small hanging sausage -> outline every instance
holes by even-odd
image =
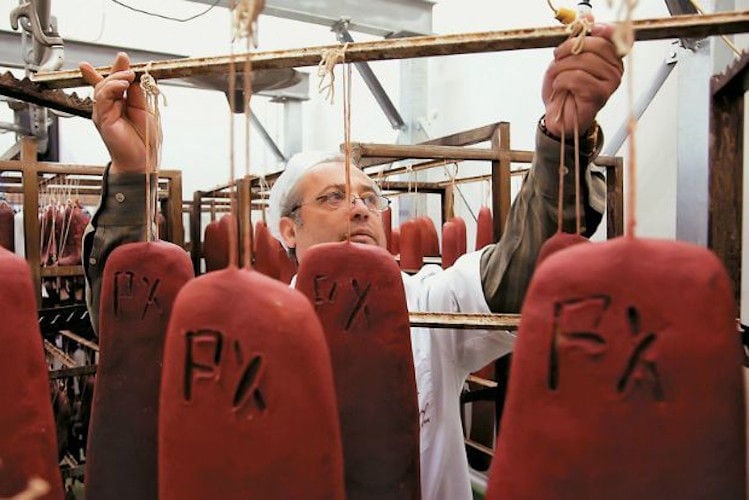
[[[458,242],[457,244],[458,234],[458,230],[453,220],[450,220],[443,224],[442,235],[442,268],[447,269],[453,265],[458,256],[457,252]]]
[[[397,255],[392,252],[392,211],[390,207],[389,207],[381,213],[382,217],[382,222],[385,234],[386,240],[386,247],[393,255]]]
[[[479,211],[477,218],[476,241],[475,250],[479,250],[490,244],[494,243],[493,232],[493,217],[490,209],[486,206],[482,206]]]
[[[421,238],[422,232],[420,225],[416,220],[409,220],[400,225],[400,266],[404,271],[415,272],[421,268],[423,264],[423,258]]]
[[[3,199],[0,203],[0,247],[4,248],[12,252],[15,252],[15,226],[14,221],[15,213],[12,207],[6,202]]]
[[[342,242],[320,244],[308,250],[300,266],[296,287],[313,303],[322,323],[332,360],[345,461],[346,495],[350,498],[420,499],[419,450],[419,416],[410,335],[409,320],[401,274],[391,255],[382,248]]]
[[[458,258],[466,253],[467,249],[467,233],[465,221],[460,217],[454,217],[452,220],[456,227],[456,242],[457,246],[456,250]]]
[[[9,498],[25,490],[30,479],[38,476],[50,485],[50,492],[41,498],[45,500],[63,500],[63,491],[57,456],[57,447],[47,370],[37,319],[36,306],[29,268],[26,262],[7,250],[0,248],[0,274],[4,284],[0,288],[0,313],[3,319],[3,326],[0,332],[3,348],[3,361],[0,365],[0,401],[4,402],[0,416],[0,451],[2,458],[0,465],[0,497]]]
[[[206,272],[227,268],[229,261],[229,228],[234,220],[231,215],[224,215],[220,220],[211,222],[207,226],[204,235],[204,239],[202,248]]]
[[[258,221],[255,225],[255,231],[253,240],[254,246],[254,269],[259,272],[275,279],[280,279],[280,272],[278,259],[277,240],[270,234],[264,221]]]

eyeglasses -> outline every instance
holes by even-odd
[[[339,190],[334,190],[321,195],[308,202],[302,203],[295,206],[289,213],[293,213],[301,207],[310,203],[316,203],[331,210],[338,210],[344,203],[346,196],[344,192]],[[367,193],[363,195],[352,194],[350,199],[352,206],[358,200],[362,201],[366,208],[373,212],[383,212],[390,206],[390,199],[375,193]]]

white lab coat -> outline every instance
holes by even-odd
[[[411,335],[417,385],[420,415],[421,477],[422,498],[428,500],[459,500],[472,498],[461,425],[459,397],[467,376],[495,359],[511,352],[516,334],[506,331],[429,329],[425,328],[412,328]],[[450,268],[444,271],[436,265],[426,266],[415,276],[402,275],[409,311],[491,313],[486,303],[480,279],[479,263],[481,251],[465,254]]]

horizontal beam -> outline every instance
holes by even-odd
[[[516,330],[520,321],[520,314],[493,314],[471,313],[441,313],[409,312],[409,318],[411,327],[462,329]]]
[[[392,39],[348,44],[344,58],[348,62],[355,62],[398,59],[551,47],[557,46],[569,36],[564,26],[555,26],[501,31]],[[191,58],[154,62],[149,73],[158,80],[207,74],[228,73],[231,63],[241,69],[241,63],[249,56],[254,70],[317,66],[323,54],[332,49],[341,50],[341,45],[324,46],[197,58]],[[634,38],[639,41],[740,33],[749,31],[749,10],[700,16],[679,16],[668,18],[637,20],[633,22]],[[71,88],[85,85],[79,70],[42,73],[36,75],[33,80],[52,88]],[[145,70],[145,64],[137,64],[132,67],[139,74]],[[106,75],[111,71],[111,67],[100,67],[99,72]]]

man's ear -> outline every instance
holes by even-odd
[[[293,219],[290,217],[282,217],[279,222],[279,227],[281,236],[287,248],[296,248],[296,226]]]

